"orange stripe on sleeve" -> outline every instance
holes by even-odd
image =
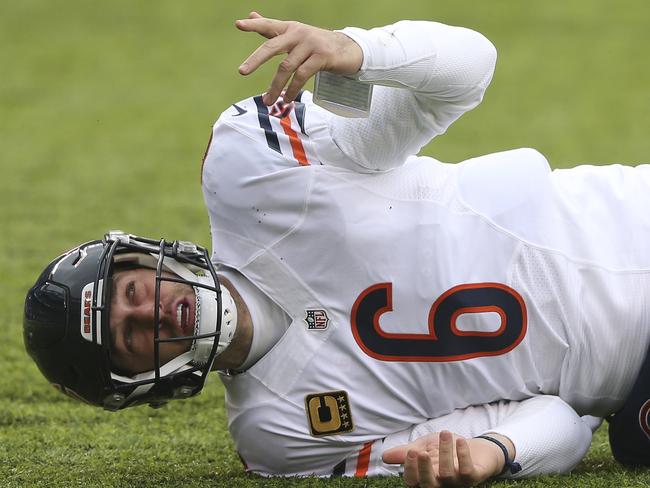
[[[366,476],[369,467],[370,457],[373,442],[372,441],[365,444],[359,452],[356,470],[355,477],[362,477]]]
[[[300,165],[305,166],[310,165],[305,152],[304,148],[300,139],[297,133],[291,126],[290,112],[281,119],[281,125],[285,133],[289,138],[294,157],[296,158]]]

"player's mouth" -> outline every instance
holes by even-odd
[[[183,335],[192,335],[194,328],[194,313],[193,306],[190,302],[183,299],[176,306],[176,324],[177,328],[181,331]]]

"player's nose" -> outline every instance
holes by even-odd
[[[134,324],[140,327],[153,329],[156,319],[156,308],[152,302],[143,303],[131,309],[130,313],[130,317]],[[162,322],[164,318],[162,307],[158,306],[159,313],[158,322]]]

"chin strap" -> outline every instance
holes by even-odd
[[[200,287],[194,287],[196,297],[195,336],[215,332],[217,321],[217,300],[215,291]],[[237,307],[228,289],[220,284],[221,296],[221,328],[217,352],[217,356],[227,348],[233,340],[237,326]],[[194,354],[193,363],[200,366],[204,365],[208,361],[213,345],[213,338],[203,338],[195,340],[193,346]],[[212,277],[194,277],[197,282],[214,286]]]
[[[192,351],[189,351],[180,355],[161,366],[160,371],[160,376],[163,377],[170,374],[184,370],[189,368],[188,363],[190,363],[192,359]],[[111,373],[112,379],[125,383],[134,383],[139,381],[155,379],[155,374],[154,370],[137,374],[131,377],[119,375],[115,373]],[[154,386],[154,382],[137,386],[123,401],[124,402],[145,394]]]

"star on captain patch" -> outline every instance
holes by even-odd
[[[354,428],[347,392],[343,391],[334,391],[307,395],[305,399],[306,412],[312,436],[321,436],[339,434],[352,431]]]
[[[304,319],[307,325],[309,330],[322,330],[326,329],[329,323],[329,318],[325,310],[321,309],[307,309],[306,312],[306,316]]]

